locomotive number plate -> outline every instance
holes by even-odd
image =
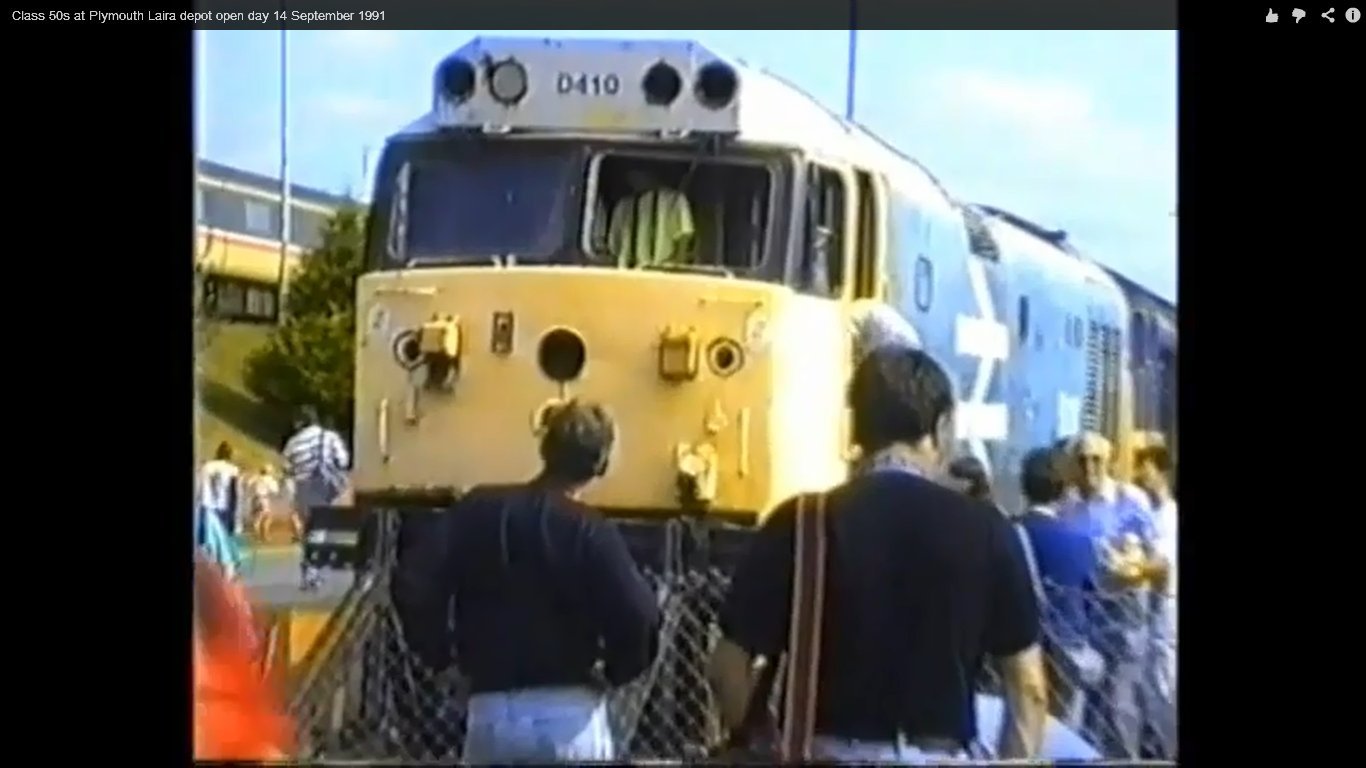
[[[556,78],[556,92],[558,96],[613,97],[619,95],[621,88],[621,80],[616,74],[603,74],[579,72],[559,72]]]

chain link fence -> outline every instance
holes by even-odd
[[[300,731],[300,759],[406,763],[458,760],[463,747],[466,692],[458,670],[433,673],[406,645],[390,595],[387,569],[379,568],[361,576],[319,644],[318,657],[297,681],[291,707]],[[1146,597],[1080,595],[1049,588],[1045,644],[1050,671],[1051,706],[1050,741],[1067,727],[1109,758],[1173,759],[1175,755],[1174,675],[1166,668],[1175,655],[1175,634],[1153,619],[1163,606]],[[701,757],[718,735],[717,712],[704,673],[716,615],[730,582],[727,570],[714,566],[680,568],[670,564],[642,568],[658,597],[664,618],[658,658],[638,680],[608,694],[609,718],[619,753],[629,760],[689,761]],[[1001,713],[999,682],[989,664],[978,689],[979,731],[985,744],[994,742]],[[770,703],[776,715],[782,691],[778,684]],[[1087,627],[1072,627],[1078,614]]]

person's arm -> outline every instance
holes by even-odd
[[[766,663],[773,664],[786,647],[790,623],[795,525],[795,502],[788,501],[776,509],[756,532],[737,567],[718,618],[719,634],[708,665],[707,676],[717,701],[723,729],[729,733],[742,724],[757,676],[756,660],[761,656]]]
[[[1110,586],[1124,588],[1140,586],[1149,583],[1159,583],[1166,578],[1169,566],[1157,547],[1159,536],[1155,516],[1146,501],[1131,494],[1123,496],[1119,509],[1121,533],[1138,537],[1142,551],[1131,554],[1122,551],[1113,557],[1110,572]]]
[[[666,222],[670,253],[661,255],[660,261],[686,264],[693,260],[692,246],[695,230],[690,203],[685,193],[673,190],[662,190],[659,194],[668,196],[669,202],[668,216]]]
[[[610,254],[616,259],[618,267],[625,268],[637,266],[630,260],[639,260],[634,251],[634,241],[635,235],[634,216],[635,196],[623,196],[613,205],[608,226],[608,245]]]
[[[457,554],[452,546],[454,537],[451,529],[462,506],[463,501],[450,510],[439,512],[415,511],[406,513],[401,521],[396,545],[397,559],[391,584],[391,595],[403,634],[412,650],[434,671],[442,671],[451,664],[451,637],[448,624],[448,617],[455,590]]]
[[[345,442],[337,432],[330,430],[327,434],[331,446],[331,450],[336,467],[342,471],[350,469],[351,458]]]
[[[585,522],[587,541],[582,566],[587,578],[585,594],[596,615],[604,645],[604,674],[610,684],[621,687],[647,670],[658,652],[661,616],[654,592],[640,572],[619,531],[605,521],[594,519]]]
[[[1019,537],[1015,535],[1010,523],[1002,519],[993,522],[991,541],[991,604],[986,626],[984,648],[997,662],[1004,689],[1004,712],[996,753],[999,759],[1031,759],[1039,756],[1047,717],[1048,693],[1043,655],[1039,644],[1040,630],[1039,607]]]

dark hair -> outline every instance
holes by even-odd
[[[1021,465],[1021,480],[1023,495],[1029,504],[1047,504],[1054,503],[1064,495],[1064,483],[1059,474],[1057,464],[1058,451],[1055,445],[1051,448],[1036,448],[1026,453]]]
[[[311,405],[304,405],[299,408],[297,420],[300,428],[307,426],[311,426],[320,423],[320,417],[317,408]]]
[[[541,437],[540,454],[544,463],[545,473],[558,479],[576,483],[582,483],[605,474],[616,432],[613,420],[601,405],[571,401],[549,409],[544,420],[544,431]]]
[[[989,479],[984,465],[977,457],[968,455],[954,459],[949,465],[947,471],[950,476],[968,482],[967,495],[975,499],[983,501],[992,501],[992,491]]]
[[[217,447],[215,451],[215,458],[218,460],[227,461],[231,461],[233,457],[233,450],[231,446],[227,441],[222,441]]]
[[[1139,449],[1135,455],[1135,466],[1150,463],[1162,473],[1169,474],[1172,468],[1172,464],[1169,451],[1166,447],[1159,445],[1154,445]]]
[[[944,369],[924,351],[894,345],[878,347],[863,357],[856,367],[849,388],[849,404],[852,410],[853,440],[866,452],[877,451],[894,442],[917,443],[933,433],[939,420],[953,411],[954,401],[952,385]]]

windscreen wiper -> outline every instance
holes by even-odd
[[[643,266],[641,269],[657,271],[691,273],[734,278],[734,273],[726,267],[715,265],[688,264],[660,263]]]

